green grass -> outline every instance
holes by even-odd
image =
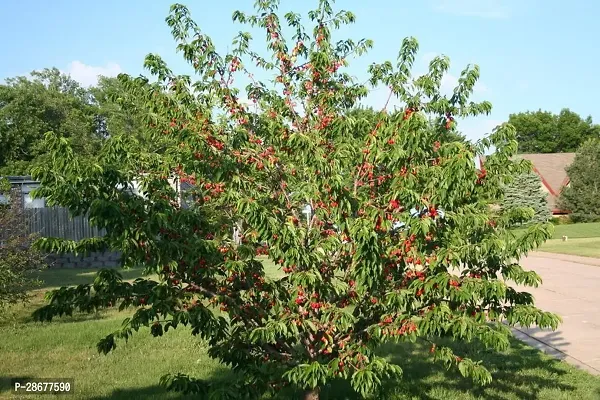
[[[552,238],[541,246],[538,251],[600,258],[600,221],[593,223],[587,223],[560,225],[554,226],[554,232]],[[518,235],[526,230],[524,229],[515,229],[514,233]],[[561,241],[563,236],[567,236],[568,240],[565,242]]]
[[[553,235],[551,239],[560,239],[564,236],[568,236],[569,239],[574,238],[587,238],[600,237],[600,222],[596,222],[592,223],[581,223],[577,224],[557,225],[554,226],[554,231]],[[512,231],[518,235],[526,230],[523,228],[519,228]]]
[[[75,315],[44,324],[32,322],[29,316],[32,310],[43,304],[43,291],[52,287],[90,282],[95,270],[46,270],[40,276],[45,282],[44,289],[36,291],[30,305],[13,307],[12,317],[0,322],[0,398],[11,398],[9,382],[12,377],[75,378],[75,395],[70,399],[182,399],[186,397],[166,392],[158,385],[159,378],[166,373],[185,372],[195,377],[213,380],[227,380],[232,372],[208,357],[206,342],[192,336],[188,329],[176,329],[159,338],[152,338],[147,330],[140,331],[128,343],[120,342],[116,350],[105,356],[98,354],[95,348],[97,341],[117,328],[129,312],[104,311],[95,315]],[[513,339],[511,350],[501,354],[488,351],[478,346],[446,342],[460,353],[484,361],[494,375],[494,383],[484,388],[479,388],[453,371],[448,371],[431,361],[425,345],[385,345],[379,352],[404,368],[404,379],[385,383],[380,399],[546,399],[600,399],[600,379],[547,356]],[[346,385],[337,383],[323,391],[323,399],[343,398],[352,399],[351,391]],[[272,275],[281,273],[273,263],[265,262],[268,273]],[[141,273],[137,271],[124,271],[125,278],[132,279]]]
[[[569,239],[574,238],[585,238],[600,237],[600,222],[593,223],[582,223],[578,224],[556,225],[554,230],[553,239],[560,239],[564,236],[568,236]]]
[[[538,250],[545,252],[573,255],[600,258],[600,238],[585,238],[573,239],[569,238],[565,243],[560,239],[551,239],[544,243]]]
[[[92,282],[97,271],[96,269],[47,269],[40,272],[37,277],[42,281],[42,286],[39,288],[47,290],[67,285],[78,285]],[[121,269],[120,272],[125,280],[132,280],[142,275],[142,268],[133,268],[126,270]]]
[[[554,253],[600,258],[600,222],[594,223],[586,223],[562,225],[555,226],[553,238],[540,247],[539,251]],[[568,240],[563,243],[562,236],[567,236]]]

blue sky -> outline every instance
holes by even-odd
[[[481,67],[482,75],[474,99],[491,101],[495,108],[490,116],[465,121],[460,128],[471,138],[479,138],[514,112],[542,109],[557,112],[565,106],[585,116],[590,115],[600,123],[600,109],[596,99],[600,89],[598,40],[600,33],[597,17],[600,13],[600,2],[589,0],[572,0],[568,2],[553,0],[396,0],[336,0],[335,7],[352,11],[357,15],[357,23],[340,33],[340,37],[369,38],[374,40],[375,48],[360,60],[352,62],[350,72],[362,80],[366,78],[366,68],[370,63],[394,59],[404,36],[415,36],[420,42],[420,51],[414,72],[424,72],[428,61],[435,54],[447,54],[453,64],[443,84],[449,89],[464,66],[473,62]],[[93,1],[57,0],[0,1],[0,15],[4,16],[0,29],[0,48],[3,60],[0,64],[0,80],[17,75],[24,75],[33,70],[54,66],[70,74],[85,85],[93,83],[97,74],[110,75],[125,72],[136,75],[142,73],[143,57],[152,51],[164,57],[174,71],[186,73],[187,69],[181,58],[174,51],[174,43],[164,19],[173,0],[115,0]],[[194,18],[205,32],[210,34],[219,48],[225,50],[235,34],[244,28],[231,22],[231,14],[236,9],[251,10],[254,0],[179,0],[189,7]],[[282,0],[282,9],[304,11],[316,4],[316,0]],[[381,107],[385,101],[386,91],[380,90],[372,93],[368,100],[371,105]],[[257,45],[261,45],[262,36],[257,38]]]

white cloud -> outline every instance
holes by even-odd
[[[476,118],[470,118],[462,121],[458,121],[458,130],[464,134],[468,139],[473,140],[477,140],[482,138],[491,133],[496,127],[504,122],[496,119],[482,117]]]
[[[510,12],[505,0],[435,0],[432,6],[435,11],[454,15],[475,17],[493,19],[501,19],[509,17]]]
[[[483,93],[488,92],[488,88],[485,84],[478,80],[474,88],[474,93]]]
[[[440,54],[437,53],[435,52],[427,52],[423,54],[421,58],[423,65],[428,66],[431,61]]]
[[[86,87],[94,85],[97,83],[99,75],[112,77],[117,75],[123,71],[119,64],[115,63],[108,63],[104,66],[93,66],[85,64],[79,61],[72,61],[69,65],[65,73],[69,74],[73,79],[79,82],[82,86]]]
[[[376,111],[382,110],[387,101],[387,110],[390,111],[394,110],[396,108],[401,108],[404,106],[396,96],[391,96],[388,102],[388,98],[390,94],[390,89],[384,86],[380,86],[370,90],[367,96],[359,102],[364,106],[372,107]]]
[[[442,78],[440,89],[440,90],[443,94],[450,95],[458,84],[458,77],[448,73],[446,73]]]

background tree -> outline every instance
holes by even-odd
[[[303,390],[306,398],[315,400],[331,380],[344,380],[363,396],[377,391],[383,379],[400,376],[401,368],[375,353],[383,342],[421,340],[430,344],[433,358],[482,384],[491,381],[491,374],[475,360],[434,343],[439,336],[451,336],[460,341],[478,340],[490,349],[505,350],[512,331],[502,323],[556,327],[559,317],[534,308],[532,295],[508,287],[505,280],[535,286],[540,280],[536,273],[524,270],[514,261],[549,237],[548,225],[534,225],[517,238],[507,227],[531,216],[530,210],[517,209],[498,217],[490,214],[490,205],[501,201],[503,184],[525,164],[511,159],[516,151],[515,131],[506,124],[478,143],[445,142],[442,135],[455,128],[455,119],[490,112],[491,104],[468,101],[480,73],[477,67],[466,68],[450,98],[440,94],[441,80],[450,67],[447,57],[434,58],[426,75],[415,79],[410,74],[419,45],[413,38],[404,39],[396,63],[373,64],[369,69],[372,86],[385,85],[404,106],[403,112],[389,113],[383,105],[372,129],[360,129],[347,114],[368,92],[368,87],[355,82],[345,70],[348,60],[372,47],[371,41],[334,40],[334,28],[356,19],[350,11],[335,12],[326,0],[308,14],[314,29],[304,29],[297,14],[277,15],[277,1],[260,1],[254,16],[235,11],[234,20],[265,29],[270,60],[251,50],[249,33],[237,35],[230,54],[219,55],[209,37],[193,22],[186,7],[174,5],[167,20],[180,51],[199,77],[175,75],[160,57],[150,54],[144,63],[155,79],[119,76],[125,87],[140,97],[151,141],[172,140],[158,153],[131,144],[131,135],[110,135],[93,166],[77,159],[67,140],[48,134],[47,146],[53,151],[52,163],[35,171],[42,184],[39,193],[51,204],[62,204],[76,213],[88,213],[92,221],[108,233],[102,238],[80,242],[48,238],[38,242],[44,248],[69,252],[82,252],[106,247],[121,251],[124,266],[142,265],[159,278],[124,282],[116,270],[102,270],[93,284],[55,290],[48,305],[34,313],[37,320],[51,320],[54,316],[114,306],[134,309],[132,316],[97,345],[104,354],[145,325],[155,337],[183,324],[208,341],[209,353],[239,374],[223,388],[181,374],[165,377],[162,382],[171,389],[189,392],[211,392],[220,398],[271,395],[289,399],[293,390]],[[180,207],[170,176],[195,184],[188,194],[194,201],[193,207]],[[251,78],[244,97],[256,102],[256,108],[242,103],[235,82],[241,73]],[[268,275],[256,253],[268,255],[281,269],[281,275]],[[256,64],[275,76],[272,85],[247,69]],[[479,171],[472,160],[492,146],[496,149]],[[233,225],[244,221],[242,244],[237,246],[231,235]],[[140,181],[141,197],[122,188],[134,180]],[[312,211],[307,219],[300,213],[308,203]],[[405,223],[402,231],[392,228],[398,222]],[[430,129],[430,120],[437,121],[439,129]]]
[[[573,162],[567,169],[567,171],[570,181],[569,185],[562,190],[559,202],[561,208],[571,211],[571,219],[577,222],[582,221],[588,222],[600,220],[600,140],[596,139],[591,139],[582,145],[578,151]]]
[[[134,136],[138,141],[138,145],[149,145],[148,151],[154,151],[162,145],[148,142],[144,132],[147,127],[139,114],[138,96],[125,90],[122,83],[116,78],[100,76],[97,85],[84,89],[75,81],[55,68],[49,68],[33,72],[30,77],[18,77],[7,79],[5,84],[0,86],[0,175],[13,175],[28,174],[33,165],[44,162],[46,149],[40,144],[43,140],[45,132],[51,131],[70,139],[76,154],[81,157],[94,157],[102,141],[111,135],[122,134]]]
[[[502,208],[506,211],[515,208],[532,208],[534,212],[532,219],[528,221],[524,221],[521,225],[527,225],[535,223],[541,223],[548,222],[552,216],[547,200],[547,195],[542,189],[540,177],[533,172],[526,172],[516,176],[514,180],[506,186]]]
[[[9,305],[25,301],[29,298],[28,291],[39,283],[32,274],[44,267],[44,258],[39,251],[31,247],[34,237],[28,233],[26,222],[22,207],[15,203],[15,198],[11,194],[10,185],[6,179],[0,179],[0,192],[8,202],[0,204],[0,316],[4,313]]]
[[[126,89],[121,81],[114,77],[110,77],[100,76],[97,85],[90,88],[90,93],[93,97],[95,103],[98,107],[99,120],[101,121],[101,128],[105,137],[122,134],[137,137],[143,140],[145,128],[147,128],[140,113],[141,104],[137,104],[138,99],[142,97],[131,93]]]
[[[579,115],[565,108],[557,115],[547,111],[523,112],[510,115],[508,122],[514,126],[517,132],[520,153],[550,153],[573,152],[589,138],[600,138],[600,126],[594,123],[589,115],[586,119],[582,119]]]
[[[42,162],[46,150],[42,144],[45,132],[52,131],[64,137],[72,138],[74,149],[81,155],[95,154],[102,136],[99,126],[98,114],[90,93],[69,77],[63,74],[55,68],[32,72],[30,77],[9,78],[0,88],[0,175],[10,175],[27,174],[34,161]]]

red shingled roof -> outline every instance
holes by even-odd
[[[575,153],[549,153],[547,154],[519,154],[518,157],[531,161],[538,174],[546,181],[546,184],[550,191],[556,195],[559,195],[564,185],[568,183],[568,178],[566,168],[568,166],[574,161]]]
[[[563,213],[564,211],[558,209],[556,205],[561,192],[562,188],[568,184],[569,180],[566,169],[573,161],[576,153],[559,153],[529,154],[517,154],[518,158],[529,160],[533,165],[534,170],[540,177],[543,184],[549,191],[548,200],[549,205],[553,213]],[[480,162],[484,162],[486,157],[480,157]]]
[[[556,208],[557,201],[563,187],[569,183],[569,179],[567,175],[566,169],[573,161],[575,157],[575,153],[549,153],[545,154],[519,154],[518,157],[529,160],[533,164],[534,170],[540,177],[543,184],[549,189],[548,202],[553,213],[561,213],[562,211]]]

